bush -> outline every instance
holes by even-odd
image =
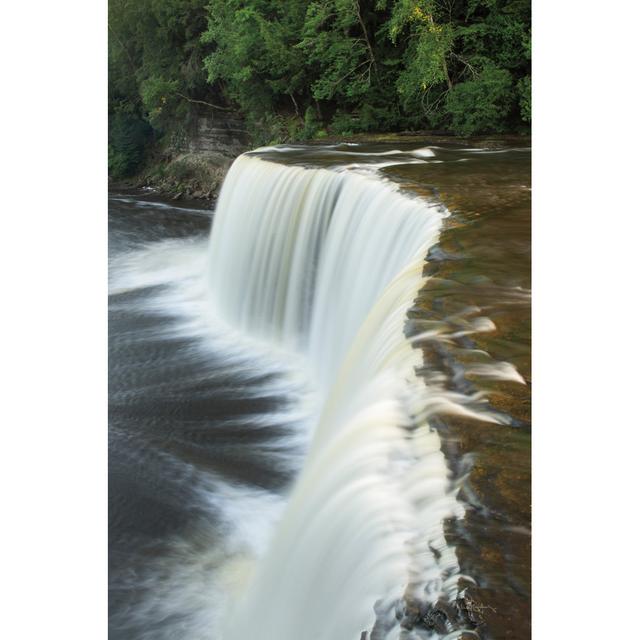
[[[526,122],[531,122],[531,76],[526,76],[520,80],[517,85],[520,96],[519,103],[522,120]]]
[[[108,172],[113,178],[123,178],[133,175],[140,167],[144,159],[146,148],[152,134],[152,129],[149,124],[137,116],[130,113],[118,112],[109,115]]]
[[[500,133],[504,131],[506,119],[513,106],[514,100],[511,75],[508,71],[491,66],[482,71],[478,76],[471,80],[455,85],[447,97],[445,108],[452,118],[452,128],[455,133],[461,135],[468,135],[490,133]]]
[[[168,176],[175,181],[178,182],[193,178],[195,173],[194,168],[191,164],[183,160],[178,160],[169,165],[167,172]]]
[[[357,128],[357,124],[354,115],[340,110],[338,110],[332,119],[330,126],[330,132],[335,135],[348,136],[352,135]]]
[[[322,122],[318,117],[316,110],[311,106],[308,106],[305,112],[304,119],[304,127],[302,131],[302,137],[305,139],[311,139],[316,137],[322,126]]]

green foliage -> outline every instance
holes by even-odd
[[[178,91],[186,95],[200,97],[211,93],[211,88],[207,86],[202,60],[205,53],[200,42],[200,35],[206,26],[205,0],[109,0],[109,83],[110,99],[116,95],[125,96],[130,101],[140,106],[142,85],[148,81],[168,83],[174,92]]]
[[[302,133],[303,138],[307,139],[311,139],[317,136],[322,127],[322,123],[315,109],[311,106],[308,106],[305,112],[304,119],[304,127]]]
[[[531,122],[531,76],[526,76],[518,82],[519,102],[522,120],[526,122]]]
[[[396,85],[403,107],[410,109],[422,108],[428,112],[423,99],[432,88],[442,88],[450,83],[447,60],[453,44],[453,29],[451,24],[438,24],[433,17],[437,7],[433,0],[400,0],[395,3],[389,24],[389,36],[395,44],[402,35],[408,41],[403,57],[403,68],[398,74]]]
[[[109,174],[116,178],[122,178],[130,176],[139,169],[144,158],[145,149],[152,134],[151,127],[143,120],[134,114],[123,111],[118,111],[110,118],[109,127],[108,154],[108,164]]]
[[[244,116],[254,144],[313,138],[329,131],[340,136],[358,132],[432,128],[449,129],[462,135],[520,130],[531,120],[531,21],[529,0],[259,0],[109,0],[109,115],[126,104],[131,114],[151,124],[157,135],[168,132],[174,138],[204,102],[234,106]],[[115,155],[112,165],[121,171],[122,157]]]
[[[283,105],[290,105],[296,109],[295,95],[304,90],[305,82],[303,57],[294,48],[304,15],[304,3],[288,2],[281,0],[211,0],[208,6],[208,27],[202,37],[202,42],[215,45],[215,50],[203,59],[210,83],[223,82],[228,98],[239,104],[243,113],[257,122],[270,112],[282,110]]]
[[[194,177],[194,167],[184,160],[174,162],[168,167],[167,176],[176,181],[182,181]]]
[[[431,127],[448,128],[466,134],[516,130],[531,119],[526,77],[530,77],[531,20],[529,0],[313,0],[307,4],[288,0],[212,0],[209,5],[209,23],[202,40],[217,47],[205,60],[210,82],[221,82],[226,95],[239,106],[255,130],[257,122],[264,123],[267,113],[276,113],[284,118],[305,115],[300,135],[309,137],[327,121],[332,133],[340,135],[365,131]],[[270,136],[290,137],[296,127],[260,126]],[[319,113],[323,122],[310,122]]]
[[[358,129],[356,116],[352,114],[338,110],[333,117],[330,126],[330,132],[337,135],[351,136]]]
[[[302,28],[302,40],[295,46],[306,59],[309,67],[314,69],[317,77],[311,86],[313,97],[318,100],[329,100],[340,98],[349,103],[366,94],[372,82],[372,74],[375,70],[375,60],[367,44],[368,33],[364,33],[359,25],[357,3],[351,0],[319,0],[309,3]]]
[[[147,115],[148,120],[154,128],[161,130],[166,126],[167,120],[167,115],[169,115],[169,123],[181,105],[179,98],[176,93],[178,90],[178,81],[174,80],[170,81],[158,76],[151,76],[141,81],[139,89],[143,108]]]
[[[116,113],[125,105],[129,113],[151,125],[158,135],[184,128],[195,113],[194,100],[214,102],[221,99],[219,90],[208,84],[202,61],[207,51],[199,39],[206,26],[206,0],[110,0],[108,20],[109,46],[108,56],[109,74],[109,121],[117,122]],[[110,147],[110,171],[122,175],[131,172],[133,164],[127,160],[131,154],[119,152]],[[125,146],[139,149],[137,133],[134,127],[122,129],[117,123],[118,138],[122,138],[123,131],[129,131],[134,138]]]
[[[270,111],[264,113],[263,117],[255,117],[247,119],[247,128],[253,144],[257,146],[270,145],[286,142],[293,142],[304,137],[303,132],[303,121],[296,116],[282,114]]]
[[[445,107],[452,117],[452,126],[454,133],[462,135],[468,135],[491,132],[502,132],[506,129],[505,121],[512,107],[514,96],[511,76],[508,71],[496,67],[488,66],[483,72],[473,79],[457,84],[448,94]]]

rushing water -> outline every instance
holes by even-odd
[[[527,308],[528,293],[520,280],[502,284],[493,272],[452,282],[438,274],[455,261],[442,248],[451,228],[467,228],[454,200],[438,189],[438,172],[483,157],[484,166],[494,166],[484,151],[422,144],[267,148],[239,157],[227,176],[211,223],[209,211],[154,202],[152,196],[113,195],[110,205],[110,633],[113,638],[327,639],[464,637],[468,633],[496,634],[461,605],[492,576],[493,567],[475,564],[464,539],[478,539],[464,514],[482,502],[467,475],[466,456],[454,447],[466,429],[521,430],[527,419],[496,399],[496,390],[523,384],[522,364],[482,336],[500,335],[491,313],[502,303]],[[498,149],[517,165],[523,150]]]

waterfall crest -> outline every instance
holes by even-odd
[[[430,417],[439,410],[471,412],[448,392],[417,377],[416,369],[425,366],[423,353],[406,334],[407,315],[425,281],[423,270],[425,257],[438,238],[446,210],[440,205],[406,195],[389,182],[357,172],[285,166],[245,154],[237,159],[226,178],[217,207],[209,245],[208,288],[215,317],[251,337],[300,356],[320,395],[306,459],[266,552],[256,564],[247,585],[229,613],[220,636],[226,640],[258,637],[264,640],[357,640],[365,630],[374,638],[400,637],[400,620],[409,601],[431,606],[442,599],[455,600],[459,571],[455,550],[446,544],[443,520],[462,516],[438,434],[429,424]]]

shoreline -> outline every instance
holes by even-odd
[[[178,153],[150,160],[144,168],[129,178],[114,180],[109,177],[108,188],[110,192],[115,189],[139,189],[150,188],[160,196],[174,201],[195,200],[212,203],[217,200],[220,188],[230,166],[239,154],[252,150],[254,145],[247,145],[245,149],[229,148],[220,153],[196,152]],[[279,143],[290,145],[318,145],[349,143],[369,143],[376,144],[409,143],[414,142],[422,144],[431,140],[450,145],[494,147],[509,146],[525,143],[531,146],[531,135],[507,134],[465,137],[439,131],[396,132],[362,133],[349,136],[328,136],[320,139],[306,140],[296,140]]]

